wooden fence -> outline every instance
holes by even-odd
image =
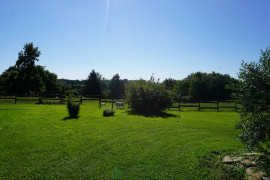
[[[43,101],[58,101],[58,104],[65,102],[64,97],[49,98],[45,97],[32,96],[30,97],[20,96],[22,97],[16,96],[13,97],[0,97],[0,103],[6,103],[6,102],[10,103],[14,102],[14,104],[17,104],[19,102],[34,102],[39,103]]]
[[[237,107],[237,103],[233,101],[212,101],[208,102],[200,102],[184,103],[178,102],[178,104],[177,106],[173,106],[168,109],[173,109],[175,108],[179,110],[180,112],[181,108],[189,107],[190,108],[198,108],[199,111],[205,109],[216,109],[218,112],[221,109],[225,109],[225,108],[229,109],[233,109],[235,110],[240,109]],[[225,105],[225,103],[229,104],[230,105]]]
[[[67,102],[66,98],[64,95],[60,95],[52,98],[51,96],[12,96],[0,97],[0,103],[12,103],[16,104],[19,102],[33,102],[38,104],[62,104],[65,102]],[[113,104],[117,101],[113,100],[115,99],[109,100],[105,98],[103,99],[99,96],[78,96],[80,97],[75,97],[75,98],[74,102],[78,102],[82,103],[85,101],[98,101],[100,107],[105,104],[110,103],[112,103],[112,107],[113,109]],[[52,103],[49,103],[47,102],[51,102]]]
[[[227,108],[237,110],[238,108],[236,102],[230,101],[221,101],[201,102],[193,102],[185,103],[178,101],[180,102],[177,102],[171,107],[168,109],[178,109],[179,111],[184,108],[197,108],[197,110],[212,109],[219,111],[222,109]],[[53,98],[49,96],[41,97],[43,96],[29,96],[27,97],[23,96],[17,97],[19,96],[12,96],[0,97],[0,103],[4,103],[8,102],[10,103],[27,102],[31,102],[43,104],[63,104],[67,101],[65,96],[61,95],[57,96]],[[115,99],[109,99],[103,98],[103,99],[99,96],[80,96],[76,98],[75,102],[79,102],[82,103],[85,101],[94,101],[98,102],[99,106],[111,104],[112,109],[113,108],[116,101]]]

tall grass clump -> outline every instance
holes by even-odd
[[[156,114],[160,113],[171,106],[172,104],[172,100],[170,92],[166,90],[164,84],[157,82],[154,81],[154,78],[150,78],[152,79],[148,81],[142,80],[128,83],[126,87],[126,96],[127,100],[130,105],[131,108],[134,113],[145,114]]]
[[[75,103],[72,97],[70,96],[68,99],[67,103],[67,107],[69,114],[71,118],[77,118],[78,116],[80,107],[80,103]]]

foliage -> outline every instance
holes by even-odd
[[[49,72],[51,71],[45,70],[45,77],[44,75],[43,80],[45,84],[46,89],[45,92],[47,94],[58,94],[62,92],[62,86],[60,82],[57,78],[57,75],[54,73]]]
[[[33,46],[33,43],[26,43],[24,47],[24,51],[20,51],[18,55],[18,59],[15,66],[10,67],[1,74],[1,78],[2,90],[7,93],[19,94],[23,95],[28,94],[57,93],[58,93],[62,90],[59,82],[57,79],[57,75],[48,71],[44,67],[39,65],[35,65],[35,61],[38,61],[38,58],[41,54],[38,48]]]
[[[34,47],[33,43],[32,42],[30,43],[26,43],[24,46],[23,51],[20,51],[18,54],[18,60],[16,62],[16,66],[19,67],[30,69],[34,67],[35,65],[35,61],[36,61],[40,60],[38,59],[41,54],[41,53],[38,49],[38,47]]]
[[[110,81],[109,88],[110,92],[110,96],[113,98],[120,99],[121,95],[122,95],[121,93],[121,89],[120,78],[119,74],[115,74]]]
[[[231,99],[232,90],[230,87],[231,84],[237,82],[235,81],[238,81],[226,74],[225,75],[213,72],[212,73],[208,73],[196,72],[197,73],[192,73],[187,77],[182,80],[176,82],[175,87],[174,85],[173,91],[176,97],[179,97],[188,96],[193,100],[200,101],[221,100],[226,100]]]
[[[240,81],[237,85],[235,91],[235,97],[241,108],[240,110],[241,114],[241,121],[239,121],[236,127],[237,129],[241,129],[243,132],[240,137],[241,141],[246,144],[248,148],[252,150],[255,149],[270,154],[270,120],[270,80],[270,51],[267,47],[265,51],[261,51],[261,55],[260,59],[258,63],[252,62],[250,63],[242,62],[242,65],[240,69],[239,76]]]
[[[142,80],[134,82],[130,82],[126,87],[126,97],[129,104],[130,102],[130,106],[133,112],[138,113],[148,114],[148,113],[152,114],[153,113],[159,113],[168,108],[172,105],[172,100],[171,95],[167,89],[166,91],[164,84],[159,83],[154,81],[151,77],[151,81],[146,81]]]
[[[85,95],[101,95],[101,76],[98,72],[97,74],[94,70],[92,70],[89,75],[85,83],[85,89],[84,91]]]
[[[72,98],[73,97],[69,97],[68,99],[67,106],[68,111],[71,118],[77,118],[78,116],[78,115],[80,108],[80,103],[75,103]]]
[[[110,108],[107,108],[103,110],[103,116],[114,116],[115,111],[114,110]]]
[[[192,102],[192,97],[190,96],[182,96],[180,100],[181,102],[185,103]]]
[[[120,79],[120,78],[119,74],[115,74],[109,82],[108,88],[109,92],[109,94],[110,98],[115,99],[122,99],[125,95],[125,84],[129,83],[127,79]]]
[[[68,96],[78,96],[79,94],[79,92],[78,91],[74,89],[75,90],[69,90],[65,91],[65,95]]]
[[[65,94],[69,94],[69,92],[74,90],[74,93],[76,90],[76,94],[79,93],[77,94],[82,94],[84,90],[85,86],[85,84],[86,80],[75,80],[63,79],[59,79],[59,81],[61,85],[62,89],[62,93]]]
[[[0,74],[0,93],[4,91],[4,79]]]
[[[173,89],[175,93],[176,94],[181,97],[185,96],[189,96],[189,87],[190,85],[189,80],[185,79],[182,80],[178,81],[177,80],[175,87],[174,85],[174,89]]]
[[[38,102],[38,104],[43,104],[44,102],[41,97],[39,97]]]
[[[163,81],[163,85],[164,84],[166,89],[173,90],[174,87],[176,83],[176,80],[172,79],[173,78],[168,78],[167,80],[167,78]]]

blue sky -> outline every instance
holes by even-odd
[[[85,79],[93,68],[109,80],[114,74],[119,73],[121,78],[136,79],[142,78],[149,79],[153,72],[156,78],[163,80],[167,78],[181,79],[193,72],[216,72],[228,74],[236,78],[242,61],[259,61],[260,51],[270,45],[270,14],[269,10],[270,4],[269,0],[173,0],[23,0],[2,0],[0,4],[0,73],[16,62],[18,54],[26,42],[33,42],[35,46],[38,46],[42,53],[38,64],[45,66],[49,70],[57,74],[59,78],[76,79]]]

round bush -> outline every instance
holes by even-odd
[[[129,104],[133,112],[137,113],[146,114],[153,114],[160,113],[166,109],[167,108],[171,107],[172,103],[172,100],[171,95],[168,90],[166,90],[164,85],[163,84],[152,81],[148,81],[140,80],[141,81],[132,82],[128,83],[126,89],[126,97]]]
[[[103,116],[113,116],[115,112],[113,109],[107,108],[103,110]]]

